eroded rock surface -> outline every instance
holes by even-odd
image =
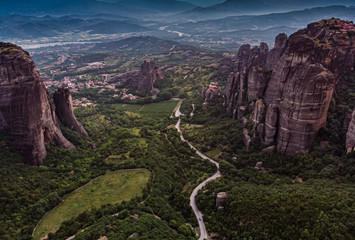
[[[60,88],[54,93],[53,98],[56,107],[55,111],[58,118],[61,123],[62,124],[77,132],[83,136],[88,137],[88,134],[81,123],[77,120],[74,114],[73,107],[72,97],[69,90],[64,88]]]
[[[234,70],[230,75],[228,84],[225,91],[227,108],[227,113],[230,114],[241,105],[255,106],[257,99],[263,99],[266,106],[266,113],[260,119],[264,118],[264,132],[261,128],[260,121],[256,121],[254,110],[249,120],[253,122],[253,130],[264,134],[264,143],[269,144],[274,142],[278,151],[288,154],[296,154],[302,152],[308,152],[313,141],[314,135],[320,128],[326,125],[327,115],[329,107],[336,85],[339,81],[339,73],[355,69],[355,45],[351,43],[355,41],[355,36],[348,34],[349,29],[354,29],[354,24],[336,19],[330,19],[310,24],[306,28],[293,34],[288,39],[285,34],[281,34],[276,37],[274,48],[269,52],[267,45],[262,43],[259,47],[252,48],[248,45],[242,46],[238,52]]]
[[[352,114],[352,118],[350,123],[348,129],[346,137],[346,144],[347,152],[350,153],[353,151],[355,151],[355,108]]]
[[[45,144],[52,142],[61,147],[70,148],[74,148],[74,145],[69,142],[62,134],[55,113],[44,84],[40,81],[40,77],[37,69],[29,54],[17,46],[9,43],[0,43],[0,104],[1,120],[3,127],[6,127],[12,141],[24,158],[24,162],[33,165],[38,165],[42,164],[47,154]]]

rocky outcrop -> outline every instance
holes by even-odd
[[[268,81],[268,70],[264,68],[265,63],[266,63],[269,50],[268,49],[268,45],[265,43],[261,43],[259,47],[255,47],[251,49],[250,45],[247,44],[242,46],[239,50],[237,56],[237,60],[235,64],[234,71],[230,74],[225,92],[227,103],[227,112],[228,114],[232,113],[233,109],[236,105],[241,105],[245,101],[250,100],[248,101],[254,100],[262,96]]]
[[[348,129],[346,137],[346,145],[347,153],[351,153],[351,152],[355,151],[355,108],[352,114],[352,118],[350,123]]]
[[[274,48],[269,52],[266,44],[262,44],[257,48],[250,49],[249,45],[242,46],[237,55],[237,60],[225,91],[227,108],[227,114],[231,113],[241,105],[248,104],[253,107],[257,99],[263,99],[266,106],[266,111],[264,125],[257,121],[255,117],[255,109],[251,115],[251,120],[253,124],[253,130],[264,134],[264,143],[269,144],[274,142],[278,151],[288,154],[296,154],[302,152],[308,152],[313,141],[314,135],[321,127],[325,126],[329,107],[335,87],[339,80],[339,72],[353,70],[355,66],[355,47],[352,43],[355,39],[353,35],[347,33],[348,29],[354,29],[354,24],[345,22],[338,19],[330,19],[310,24],[306,28],[295,33],[288,38],[285,34],[281,34],[276,37]]]
[[[265,138],[264,140],[265,144],[269,144],[274,142],[275,140],[276,133],[278,128],[278,114],[279,116],[278,109],[278,105],[276,104],[270,104],[267,109],[265,120]]]
[[[274,47],[269,53],[267,57],[267,60],[265,66],[268,69],[272,69],[276,64],[280,58],[284,51],[287,45],[288,38],[286,34],[282,33],[275,38],[275,42]]]
[[[307,152],[313,141],[314,133],[326,124],[327,113],[332,97],[336,80],[332,73],[320,64],[313,64],[307,65],[301,64],[295,71],[294,77],[285,83],[283,96],[279,109],[279,126],[277,140],[277,147],[278,151],[293,154],[300,152]]]
[[[253,137],[257,136],[256,135],[256,130],[263,119],[264,116],[265,106],[262,100],[260,100],[260,99],[256,101],[253,112],[251,113],[250,120],[251,121],[253,125],[252,129]],[[261,129],[259,129],[259,132],[261,132]]]
[[[56,107],[55,111],[58,118],[61,124],[62,124],[77,132],[83,136],[88,137],[88,134],[82,125],[76,118],[74,114],[73,107],[72,97],[68,89],[60,88],[54,93],[53,98]]]
[[[248,131],[245,127],[243,130],[243,140],[247,151],[249,150],[250,144],[252,139],[251,138],[248,133]]]
[[[211,100],[217,96],[221,95],[222,92],[218,84],[218,82],[211,82],[208,87],[203,88],[202,91],[202,97],[203,97],[205,102],[207,102]]]
[[[226,57],[222,59],[221,59],[219,63],[219,70],[221,73],[225,73],[229,71],[233,66],[233,59],[230,57]]]
[[[17,46],[9,43],[0,43],[0,107],[2,127],[6,127],[8,133],[12,141],[24,158],[24,162],[29,164],[36,165],[42,164],[47,154],[45,144],[52,142],[61,147],[70,148],[74,148],[74,145],[69,142],[62,134],[55,113],[44,84],[40,81],[40,77],[36,67],[29,54]]]
[[[251,51],[250,45],[243,45],[239,50],[237,56],[237,60],[235,64],[234,71],[229,75],[228,84],[225,90],[226,99],[227,105],[227,113],[230,114],[233,112],[233,108],[237,105],[241,105],[243,102],[245,94],[246,79]]]
[[[150,59],[145,61],[141,66],[140,70],[134,71],[129,72],[112,77],[106,81],[110,83],[127,84],[129,86],[134,88],[138,92],[145,93],[150,93],[154,94],[158,93],[158,89],[154,88],[154,84],[157,79],[164,79],[164,73],[158,68],[153,60]]]
[[[0,112],[0,130],[5,129],[7,127],[7,123],[1,111]]]

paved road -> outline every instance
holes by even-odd
[[[195,199],[198,193],[198,191],[202,189],[208,182],[220,177],[221,177],[221,174],[219,170],[219,163],[211,159],[199,151],[190,143],[183,137],[181,129],[180,128],[181,120],[180,118],[175,126],[175,127],[180,134],[180,136],[181,140],[188,143],[191,148],[195,150],[198,155],[202,158],[208,160],[217,166],[217,172],[211,177],[204,181],[195,188],[192,193],[190,197],[190,206],[191,206],[198,221],[200,230],[200,235],[199,240],[207,239],[208,234],[203,220],[202,214],[197,207]],[[175,113],[175,117],[180,117],[181,114],[179,108],[180,110],[180,106]]]

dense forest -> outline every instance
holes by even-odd
[[[120,105],[104,105],[98,108],[78,108],[75,113],[89,132],[90,138],[84,139],[69,129],[63,128],[64,135],[78,147],[74,150],[65,150],[52,146],[48,147],[48,156],[45,164],[40,167],[27,166],[22,164],[22,159],[10,145],[4,132],[1,136],[1,210],[1,239],[30,239],[33,229],[44,214],[61,202],[64,196],[96,177],[114,170],[136,168],[145,168],[152,172],[153,176],[151,181],[144,190],[142,196],[129,202],[119,205],[107,206],[84,213],[75,219],[75,224],[67,221],[55,235],[49,235],[50,239],[60,239],[71,236],[80,230],[88,228],[80,239],[95,239],[106,229],[102,227],[106,223],[112,214],[119,213],[116,221],[112,221],[112,226],[107,234],[115,236],[119,239],[124,239],[136,232],[145,239],[176,239],[194,239],[195,234],[185,223],[195,221],[188,204],[189,193],[195,185],[215,170],[214,166],[197,158],[187,144],[182,143],[176,130],[169,126],[176,121],[168,119],[177,102],[173,101],[159,106],[152,105],[147,111],[137,112],[142,106],[130,105],[127,110]],[[131,223],[126,219],[130,212],[139,214],[140,218],[137,222]],[[117,230],[123,224],[125,231]],[[157,230],[160,234],[154,234]]]
[[[47,145],[48,155],[43,165],[39,167],[24,165],[21,157],[10,141],[6,131],[0,132],[0,239],[31,239],[35,228],[47,213],[60,204],[74,191],[96,178],[119,170],[132,169],[146,169],[151,173],[151,177],[139,196],[121,203],[107,204],[93,208],[63,222],[57,231],[48,234],[48,239],[66,239],[75,235],[75,239],[86,239],[95,240],[105,235],[110,239],[196,239],[197,221],[189,204],[189,196],[196,186],[216,172],[216,166],[197,156],[187,143],[182,142],[179,134],[174,127],[178,119],[170,117],[179,100],[183,100],[181,110],[184,114],[181,127],[185,138],[206,155],[219,162],[222,177],[207,184],[197,196],[197,203],[212,239],[237,239],[250,240],[281,239],[333,239],[346,240],[355,239],[355,153],[346,154],[344,120],[355,108],[355,75],[348,73],[342,74],[327,115],[327,125],[317,132],[309,153],[289,156],[272,151],[262,152],[266,147],[259,138],[255,136],[247,152],[243,138],[243,125],[226,113],[225,99],[221,95],[206,102],[200,92],[212,82],[218,82],[222,90],[227,84],[229,72],[221,73],[217,58],[223,57],[222,53],[206,53],[195,50],[188,54],[182,53],[151,55],[110,54],[88,55],[78,54],[61,64],[59,70],[67,72],[55,75],[53,80],[61,81],[66,77],[85,76],[77,82],[84,83],[89,80],[96,83],[103,80],[101,74],[113,75],[137,69],[145,58],[152,57],[164,71],[164,78],[156,81],[153,86],[161,91],[156,96],[146,93],[137,93],[128,86],[120,86],[100,93],[98,89],[85,88],[73,95],[73,99],[86,98],[97,103],[97,107],[75,107],[75,114],[88,132],[90,137],[84,138],[68,128],[62,127],[63,135],[77,147],[73,150],[65,150],[52,145]],[[138,99],[132,100],[112,97],[124,87],[136,94]],[[220,210],[215,206],[218,192],[227,192],[228,196]],[[87,63],[93,61],[104,61],[108,64],[104,68],[91,69],[85,68]],[[44,66],[48,64],[45,54],[34,57]],[[77,64],[77,70],[70,71],[70,64]],[[51,58],[50,64],[56,63],[57,54]],[[248,109],[244,115],[248,116],[252,113]],[[245,126],[250,130],[253,126],[249,123]],[[48,91],[53,92],[57,87],[51,87]]]
[[[320,129],[315,138],[310,153],[288,156],[275,152],[261,152],[265,147],[256,136],[247,152],[243,140],[243,126],[239,121],[231,119],[223,110],[223,99],[215,99],[209,102],[205,111],[201,97],[192,98],[185,101],[181,109],[186,113],[191,112],[191,103],[195,104],[195,113],[192,118],[188,116],[184,119],[183,129],[186,138],[206,154],[220,162],[220,167],[223,177],[210,183],[197,198],[198,206],[204,214],[207,227],[212,233],[215,239],[333,239],[355,239],[354,208],[355,154],[346,154],[345,147],[345,140],[346,130],[343,125],[345,117],[353,111],[355,101],[354,97],[355,79],[354,74],[343,74],[334,95],[334,99],[330,107],[326,126]],[[224,211],[218,211],[216,205],[216,196],[217,192],[228,192],[228,198],[224,203]],[[256,167],[262,161],[262,167]],[[251,129],[251,124],[246,126]],[[325,145],[320,144],[327,141]]]

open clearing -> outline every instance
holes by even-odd
[[[63,221],[67,221],[76,216],[80,213],[93,208],[97,208],[102,205],[110,203],[113,204],[129,200],[137,196],[142,196],[142,191],[146,186],[150,177],[150,172],[145,169],[134,169],[130,170],[121,170],[109,173],[93,180],[84,186],[67,195],[62,203],[47,213],[42,219],[35,230],[33,239],[37,240],[51,232],[55,232],[60,226]]]
[[[117,110],[124,110],[128,112],[131,112],[143,115],[144,116],[156,118],[169,117],[177,105],[179,101],[175,100],[170,100],[170,101],[148,104],[144,105],[124,104],[117,104],[116,107]]]

